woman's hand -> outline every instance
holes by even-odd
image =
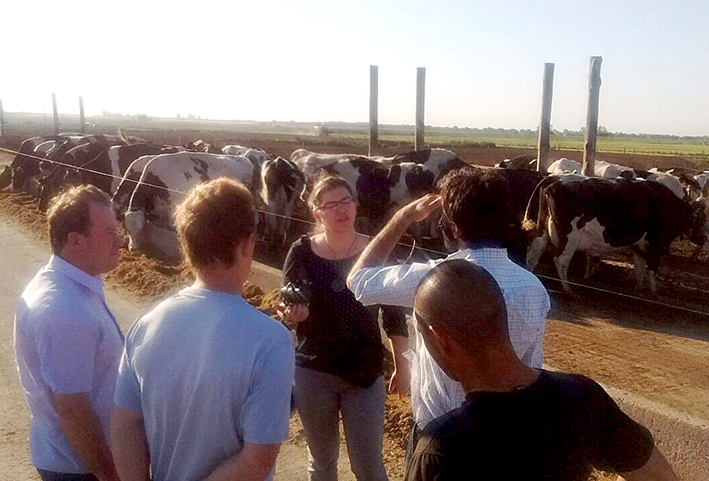
[[[284,322],[300,323],[307,319],[309,315],[309,309],[307,304],[297,304],[287,305],[282,302],[276,307],[276,311]]]

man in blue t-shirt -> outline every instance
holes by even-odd
[[[425,426],[406,470],[406,481],[440,481],[476,478],[480,479],[574,481],[587,480],[592,469],[619,472],[627,480],[677,480],[669,464],[655,447],[650,432],[625,415],[600,385],[582,375],[552,372],[526,366],[516,355],[509,338],[504,298],[495,280],[484,268],[461,259],[445,261],[432,268],[423,278],[417,290],[414,307],[419,330],[431,355],[448,376],[461,383],[468,395],[461,407],[436,418]]]
[[[114,458],[122,481],[140,480],[173,481],[236,479],[270,479],[281,442],[288,438],[291,390],[294,368],[294,350],[291,338],[285,327],[248,305],[241,296],[243,284],[250,272],[256,237],[256,214],[252,198],[245,185],[223,178],[200,185],[192,190],[175,214],[175,223],[184,256],[196,276],[194,284],[166,300],[136,322],[126,336],[126,346],[119,370],[111,429]]]

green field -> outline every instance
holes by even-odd
[[[368,123],[271,121],[265,122],[230,120],[213,120],[194,118],[154,118],[139,114],[133,115],[111,114],[106,116],[87,117],[86,121],[90,130],[105,131],[122,127],[138,135],[142,132],[208,132],[227,139],[232,135],[274,136],[287,140],[307,139],[308,144],[317,143],[332,145],[368,145]],[[683,137],[668,135],[630,134],[605,132],[598,135],[597,148],[598,152],[628,153],[676,156],[709,162],[709,136],[695,137]],[[427,145],[454,148],[489,146],[536,149],[538,139],[535,131],[528,129],[467,128],[426,126],[425,139]],[[6,132],[26,135],[49,134],[53,129],[52,117],[39,114],[5,112]],[[379,125],[380,143],[413,148],[414,127],[410,125]],[[583,150],[584,137],[581,132],[565,131],[564,135],[554,132],[551,138],[551,149],[566,150]],[[78,115],[60,115],[61,131],[78,130]]]

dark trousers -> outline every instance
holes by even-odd
[[[406,449],[405,458],[405,467],[409,466],[418,442],[421,436],[421,431],[416,423],[417,422],[413,422],[409,435]]]
[[[40,476],[43,481],[99,481],[93,474],[80,474],[60,473],[42,470],[38,469]]]

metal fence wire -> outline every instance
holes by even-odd
[[[702,311],[647,298],[614,291],[590,285],[566,280],[569,285],[617,297],[684,312],[709,317],[709,312]],[[94,170],[61,162],[30,154],[22,153],[23,156],[40,161],[50,163],[60,167],[65,167],[128,182],[138,184],[141,180],[133,180]],[[416,250],[442,257],[446,257],[449,253],[444,252],[419,246],[414,241],[411,245],[400,241],[397,245],[410,249],[408,260]],[[311,221],[259,209],[255,209],[260,214],[283,218],[312,226],[316,225]],[[187,192],[177,190],[143,182],[144,185],[182,195],[187,195]],[[539,274],[535,274],[538,278],[551,281],[562,282],[560,278]],[[17,155],[21,153],[17,151],[0,147],[0,151]],[[547,288],[548,292],[559,293],[560,291]],[[374,236],[364,234],[371,239]]]

